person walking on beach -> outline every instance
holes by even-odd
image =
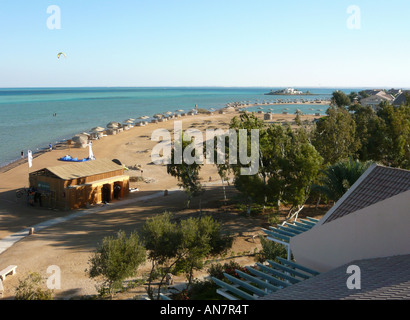
[[[50,142],[49,147],[49,151],[52,151],[52,144]]]
[[[23,160],[24,156],[24,151],[21,151],[21,157]]]

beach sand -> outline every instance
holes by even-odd
[[[60,266],[62,288],[55,291],[57,297],[64,298],[85,295],[96,294],[95,281],[88,278],[86,272],[88,259],[104,236],[111,236],[121,229],[127,232],[140,228],[147,218],[165,211],[177,212],[181,215],[188,214],[197,214],[201,199],[201,207],[220,218],[223,223],[224,230],[236,235],[233,252],[246,251],[253,252],[253,248],[260,248],[259,241],[254,242],[249,240],[251,235],[261,233],[260,227],[263,222],[234,214],[224,215],[221,206],[223,197],[219,177],[213,165],[204,165],[201,171],[201,177],[206,189],[204,197],[193,199],[190,210],[184,210],[186,195],[181,191],[171,193],[166,197],[162,195],[164,191],[177,189],[177,180],[167,174],[165,166],[151,164],[151,150],[158,143],[150,140],[153,130],[163,128],[172,131],[175,120],[139,127],[135,127],[121,133],[93,141],[93,152],[96,158],[118,159],[128,167],[141,165],[144,177],[148,182],[132,182],[130,188],[138,187],[139,191],[130,193],[128,197],[103,207],[99,206],[89,209],[91,213],[45,228],[16,243],[0,254],[0,270],[12,264],[18,266],[16,275],[7,277],[3,284],[5,289],[2,298],[13,298],[16,285],[30,272],[37,272],[47,277],[47,268],[52,265]],[[80,158],[88,157],[88,149],[60,147],[56,150],[37,154],[30,169],[25,160],[0,170],[0,240],[15,233],[45,221],[73,213],[27,206],[23,198],[17,199],[15,194],[17,189],[28,186],[28,173],[47,167],[65,165],[58,158],[68,155]],[[205,128],[216,128],[227,129],[231,119],[237,112],[223,114],[186,116],[178,119],[182,121],[184,131],[192,126],[202,131],[205,137]],[[295,115],[273,114],[273,122],[293,121]],[[141,176],[141,171],[129,170],[125,174]],[[301,120],[318,118],[312,115],[304,115]],[[232,187],[228,189],[230,197],[237,193]],[[147,200],[138,200],[150,195],[160,195]],[[252,263],[242,258],[241,264]],[[264,116],[257,113],[258,118]]]

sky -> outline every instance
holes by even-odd
[[[410,88],[410,18],[410,1],[406,0],[285,0],[97,0],[80,1],[76,0],[0,0],[0,87],[169,87],[173,86],[272,87],[363,87]],[[68,57],[57,59],[58,52],[65,52]],[[53,10],[47,11],[50,6],[57,6],[60,14]]]

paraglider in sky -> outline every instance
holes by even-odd
[[[60,52],[59,54],[58,52],[57,58],[59,59],[61,55],[64,55],[62,56],[67,57],[65,53],[64,52]]]

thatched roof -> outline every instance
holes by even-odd
[[[118,122],[113,121],[107,124],[107,128],[117,128],[121,126],[122,125]]]
[[[73,142],[84,143],[88,141],[88,135],[84,134],[78,134],[74,136],[73,135],[72,140]]]
[[[115,163],[111,160],[107,159],[98,159],[90,161],[71,163],[59,166],[45,168],[34,173],[38,173],[41,171],[47,171],[51,173],[59,178],[63,180],[71,180],[104,173],[123,169],[123,167]]]
[[[93,132],[100,132],[105,131],[105,128],[98,126],[99,127],[95,127],[90,130]]]

